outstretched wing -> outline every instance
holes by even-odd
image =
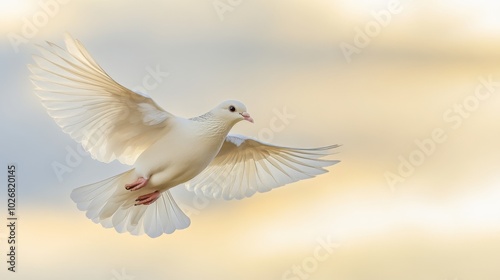
[[[40,47],[41,56],[33,56],[36,65],[29,65],[32,74],[31,78],[35,86],[35,91],[50,115],[62,129],[78,142],[96,159],[103,162],[110,162],[116,159],[125,164],[132,165],[140,154],[168,130],[169,120],[173,119],[173,115],[165,111],[150,98],[133,92],[114,81],[94,60],[80,42],[67,35],[65,40],[67,51],[49,41],[46,47]]]
[[[209,166],[201,173],[186,184],[188,190],[210,197],[229,199],[239,199],[252,196],[255,192],[266,192],[283,185],[312,177],[327,172],[324,167],[336,164],[338,160],[325,160],[320,158],[331,154],[338,145],[309,149],[281,147],[263,143],[259,141],[238,135],[228,135],[219,153]]]

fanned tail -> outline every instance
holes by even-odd
[[[125,184],[135,181],[137,176],[132,168],[131,170],[96,183],[80,187],[72,191],[71,196],[72,200],[76,203],[79,210],[86,212],[86,216],[94,222],[99,223],[107,228],[114,227],[118,233],[129,232],[134,235],[139,235],[145,233],[152,238],[160,236],[164,233],[168,234],[172,233],[177,229],[182,229],[187,228],[190,224],[189,218],[183,213],[174,200],[169,190],[164,191],[156,202],[149,205],[144,205],[134,206],[137,197],[148,192],[147,188],[136,191],[128,191],[124,189]]]

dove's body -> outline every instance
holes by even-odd
[[[92,58],[80,42],[68,37],[65,50],[50,42],[47,49],[41,48],[42,56],[34,56],[35,66],[31,65],[32,79],[36,86],[35,90],[49,114],[64,131],[77,141],[96,159],[103,162],[117,161],[135,167],[130,170],[96,183],[77,188],[70,194],[79,209],[86,212],[87,217],[106,227],[113,227],[119,232],[129,232],[136,235],[146,233],[152,237],[188,227],[191,221],[178,206],[168,190],[180,184],[186,183],[187,189],[199,195],[229,199],[239,199],[250,196],[258,192],[265,192],[280,186],[327,172],[324,168],[339,161],[321,159],[330,154],[336,145],[310,149],[290,148],[271,145],[243,136],[227,135],[234,125],[243,120],[253,122],[244,105],[237,101],[226,101],[199,117],[188,119],[178,117],[164,110],[149,97],[133,92],[114,81]]]
[[[215,157],[218,153],[231,127],[227,126],[224,130],[223,124],[216,125],[212,122],[204,120],[195,121],[197,120],[177,118],[172,119],[167,133],[144,151],[138,158],[134,165],[137,176],[149,179],[147,187],[150,191],[158,190],[163,191],[189,181],[205,169]],[[173,150],[169,147],[177,147]]]

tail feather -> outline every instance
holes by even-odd
[[[128,191],[124,189],[125,184],[135,181],[137,178],[133,169],[123,173],[99,182],[75,189],[71,194],[72,200],[76,203],[79,210],[86,211],[86,216],[94,222],[99,223],[107,228],[114,228],[119,233],[128,232],[134,235],[139,235],[145,233],[151,237],[157,237],[164,233],[168,234],[173,232],[177,229],[183,229],[189,226],[190,220],[182,211],[178,206],[168,190],[163,192],[158,200],[150,205],[133,206],[137,197],[148,192],[147,188],[136,191]]]

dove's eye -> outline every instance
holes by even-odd
[[[231,112],[235,112],[236,111],[235,107],[231,105],[230,107],[229,105],[229,109]]]

